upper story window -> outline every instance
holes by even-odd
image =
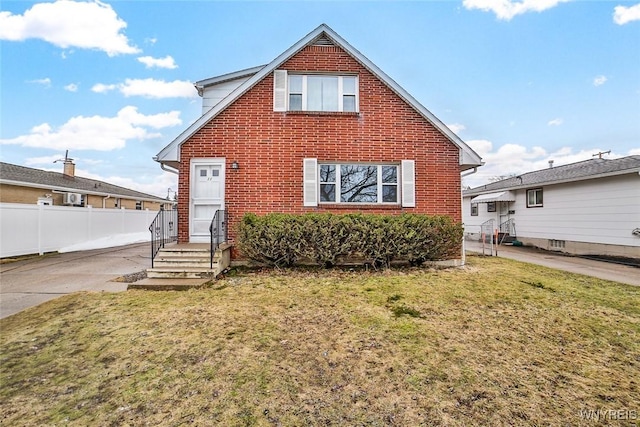
[[[285,70],[275,70],[274,75],[274,111],[299,111],[322,112],[358,112],[358,76],[348,75],[304,74],[290,74]]]
[[[527,207],[542,207],[543,205],[543,189],[541,188],[536,188],[538,189],[533,189],[527,190]]]

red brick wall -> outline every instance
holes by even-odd
[[[234,226],[245,212],[264,214],[271,212],[301,213],[314,211],[357,212],[397,214],[403,212],[450,215],[455,221],[461,221],[459,154],[457,147],[355,60],[339,48],[331,46],[308,46],[278,68],[299,71],[354,72],[359,74],[359,113],[340,113],[318,114],[273,112],[273,75],[268,76],[201,129],[182,145],[178,196],[180,241],[187,242],[189,238],[188,199],[190,159],[202,157],[223,157],[227,160],[225,201],[230,220],[230,237],[233,237]],[[327,161],[378,162],[399,162],[404,159],[415,160],[416,176],[416,208],[404,208],[397,206],[322,206],[311,208],[303,206],[303,161],[305,157],[317,158],[319,162]],[[233,160],[239,161],[240,169],[234,172],[229,166]]]

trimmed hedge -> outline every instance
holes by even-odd
[[[330,267],[344,260],[363,259],[363,262],[379,266],[389,266],[393,260],[404,260],[413,265],[419,265],[425,262],[455,258],[459,255],[463,231],[462,224],[454,223],[449,217],[412,214],[393,216],[369,214],[353,214],[335,215],[330,213],[297,215],[274,213],[263,216],[245,214],[238,226],[237,235],[240,252],[249,259],[274,266],[290,266],[305,258],[323,266]]]

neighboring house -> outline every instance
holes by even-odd
[[[604,255],[640,258],[640,156],[636,155],[611,160],[599,158],[556,167],[550,167],[546,169],[527,173],[468,190],[463,191],[463,210],[466,236],[478,239],[482,224],[486,224],[485,232],[489,234],[497,228],[501,231],[500,239],[508,234],[527,245],[574,254]]]
[[[47,171],[0,162],[0,202],[5,203],[34,204],[44,205],[107,208],[159,211],[161,206],[166,209],[171,209],[173,202],[154,196],[96,180],[75,176],[75,166],[71,159],[65,159],[64,164],[64,172],[60,173]]]
[[[461,172],[481,166],[481,158],[438,119],[368,59],[326,25],[321,25],[266,65],[200,81],[195,84],[203,100],[203,115],[153,158],[166,170],[172,170],[179,174],[178,204],[179,218],[179,242],[209,242],[209,225],[216,210],[226,210],[229,220],[229,235],[233,238],[235,225],[246,212],[261,214],[276,212],[300,214],[310,212],[399,214],[404,212],[447,215],[460,223],[462,219],[461,200]]]

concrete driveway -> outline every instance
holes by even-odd
[[[81,291],[102,291],[115,292],[127,290],[127,283],[113,281],[122,276],[143,271],[151,267],[149,242],[125,246],[59,254],[54,254],[1,264],[0,269],[0,318],[6,317],[28,308],[70,293]]]
[[[566,271],[590,276],[602,279],[640,286],[640,268],[629,266],[565,255],[529,247],[498,246],[498,256]],[[482,253],[482,247],[480,242],[466,241],[465,246],[467,252]],[[485,254],[490,254],[487,244]]]

